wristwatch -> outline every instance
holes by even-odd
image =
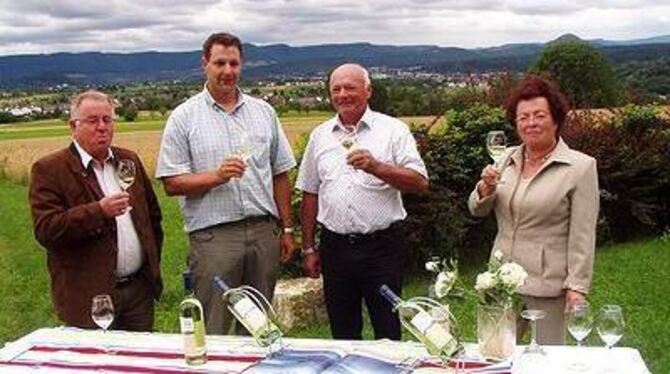
[[[294,232],[294,228],[292,227],[283,227],[282,230],[282,234],[287,234],[285,235],[293,234]]]
[[[309,246],[311,247],[303,248],[301,250],[301,256],[304,257],[311,254],[315,253],[319,252],[318,251],[315,246]]]

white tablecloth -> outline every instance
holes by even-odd
[[[14,342],[8,343],[0,351],[0,373],[50,372],[57,373],[167,373],[239,373],[259,363],[267,353],[267,349],[258,347],[251,338],[228,336],[207,336],[208,363],[201,366],[187,366],[182,357],[182,338],[179,334],[137,333],[118,331],[104,332],[61,327],[39,329]],[[500,364],[497,371],[492,368],[482,371],[469,370],[465,373],[510,373],[518,373],[567,373],[566,365],[577,359],[589,362],[590,370],[584,373],[602,373],[604,368],[612,368],[614,373],[637,374],[649,373],[638,351],[632,348],[615,348],[610,351],[603,348],[593,347],[580,348],[564,346],[543,347],[547,353],[536,366],[523,371],[520,357],[523,347],[518,347],[510,362]],[[423,364],[414,369],[413,373],[444,373],[450,370],[429,367],[431,362],[438,362],[430,357],[422,346],[415,342],[369,341],[340,341],[316,339],[284,339],[287,349],[314,351],[325,350],[336,352],[339,356],[352,355],[367,357],[394,364],[417,364],[423,360]],[[467,356],[476,357],[476,346],[470,343],[466,346]]]

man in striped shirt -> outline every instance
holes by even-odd
[[[329,81],[330,98],[337,115],[319,126],[312,132],[305,152],[296,184],[303,193],[302,212],[303,266],[308,276],[317,277],[323,269],[325,299],[333,337],[337,339],[361,339],[362,321],[362,299],[366,302],[376,339],[386,338],[398,340],[400,336],[400,326],[398,318],[378,292],[381,285],[386,284],[399,295],[402,287],[402,277],[407,254],[401,223],[406,216],[400,192],[422,193],[428,190],[427,172],[408,127],[399,120],[371,110],[367,105],[372,93],[368,72],[358,64],[345,64],[334,70]],[[321,224],[320,249],[315,248],[316,222]]]
[[[213,288],[212,277],[219,274],[230,286],[251,285],[272,300],[280,260],[285,263],[292,257],[294,246],[290,202],[291,188],[287,172],[296,164],[289,144],[274,109],[264,101],[242,93],[238,87],[242,64],[242,44],[238,38],[225,32],[210,35],[203,45],[202,66],[207,78],[204,89],[176,108],[168,119],[162,140],[157,169],[157,177],[162,179],[167,194],[181,196],[181,205],[190,243],[188,259],[193,275],[195,293],[204,306],[207,332],[211,334],[227,334],[232,318]],[[238,333],[245,332],[238,326]]]

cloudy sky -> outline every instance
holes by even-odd
[[[231,31],[241,37],[243,41],[258,44],[285,43],[292,45],[309,45],[327,43],[367,42],[399,45],[426,44],[472,48],[498,45],[515,42],[545,42],[568,32],[574,33],[583,38],[630,39],[670,34],[670,0],[441,0],[191,0],[187,1],[165,0],[0,0],[0,55],[35,53],[94,51],[128,52],[153,50],[178,51],[199,49],[204,38],[213,31]]]

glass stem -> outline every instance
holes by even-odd
[[[534,320],[531,320],[531,343],[530,343],[533,347],[537,346],[536,335],[536,320],[532,319]]]

